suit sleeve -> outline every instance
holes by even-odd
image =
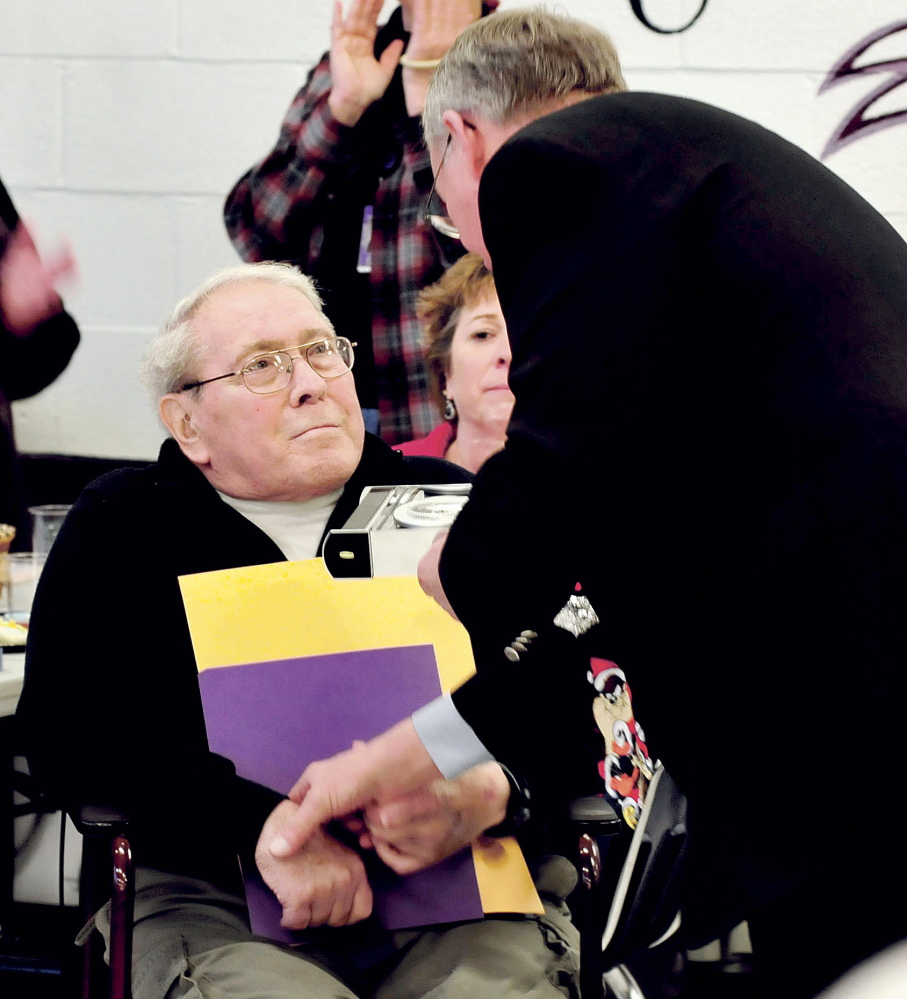
[[[272,803],[238,786],[231,763],[208,752],[191,645],[175,574],[167,563],[173,540],[160,536],[154,500],[137,502],[124,475],[115,486],[92,486],[82,494],[61,529],[39,583],[32,613],[24,688],[17,712],[33,773],[44,789],[68,806],[87,803],[111,804],[130,815],[134,850],[138,863],[232,887],[227,872],[236,870],[236,852],[243,839],[256,836]]]
[[[6,397],[12,401],[29,397],[38,393],[52,383],[66,368],[80,340],[80,332],[74,319],[66,312],[62,311],[41,323],[25,337],[16,336],[2,326],[4,354],[0,377]]]

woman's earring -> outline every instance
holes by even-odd
[[[445,394],[445,404],[443,414],[445,421],[452,421],[456,419],[457,415],[456,407],[454,401]]]

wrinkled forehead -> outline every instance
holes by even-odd
[[[250,355],[297,345],[324,337],[333,336],[333,327],[321,311],[297,288],[258,281],[250,281],[227,286],[214,292],[195,314],[193,324],[197,337],[208,355],[232,362]]]

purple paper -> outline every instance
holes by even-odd
[[[433,646],[422,645],[328,654],[207,669],[199,677],[210,749],[234,762],[238,774],[286,795],[308,763],[350,748],[353,739],[369,739],[408,716],[441,693]],[[467,849],[444,863],[403,879],[384,868],[371,881],[375,897],[375,912],[388,929],[481,918],[483,914],[471,851]],[[246,884],[253,931],[276,939],[293,939],[279,927],[280,906],[261,882]]]

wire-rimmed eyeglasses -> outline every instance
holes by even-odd
[[[298,357],[305,359],[311,369],[321,377],[327,379],[337,378],[347,373],[352,369],[354,361],[353,343],[343,336],[321,339],[293,347],[262,353],[249,358],[239,370],[203,380],[185,384],[178,391],[184,391],[200,387],[209,383],[240,375],[246,388],[256,394],[268,394],[279,391],[289,385],[293,372],[294,353],[298,351]]]
[[[438,170],[434,176],[425,210],[423,214],[423,220],[437,231],[450,238],[460,240],[460,231],[446,212],[442,210],[443,203],[440,197],[436,192],[437,181],[451,144],[452,134],[448,133],[446,144],[438,165]]]

